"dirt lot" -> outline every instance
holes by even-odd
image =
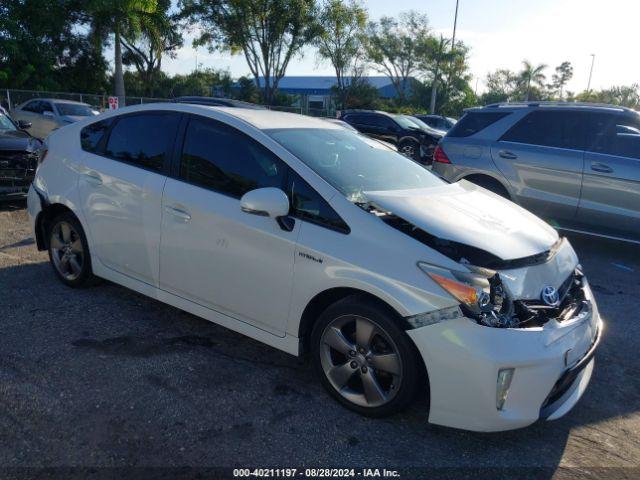
[[[444,468],[430,472],[463,472],[470,478],[491,467],[542,467],[541,476],[586,477],[634,477],[640,475],[640,317],[637,304],[640,293],[640,247],[582,237],[571,237],[595,291],[607,327],[590,388],[575,409],[559,421],[540,423],[518,431],[495,434],[470,433],[427,424],[423,401],[402,415],[382,420],[365,419],[337,405],[315,380],[307,363],[193,316],[109,283],[85,290],[68,289],[55,279],[44,252],[36,252],[23,204],[0,205],[0,472],[16,467],[229,466],[386,467],[408,472],[402,478],[417,478],[410,467]],[[472,470],[447,470],[448,466]]]

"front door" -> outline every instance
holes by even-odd
[[[583,188],[578,210],[578,221],[589,229],[604,234],[640,240],[640,116],[633,114],[595,113],[592,117],[593,134],[585,156]]]
[[[291,295],[294,258],[299,222],[295,222],[292,232],[285,230],[272,218],[245,213],[240,208],[240,197],[248,191],[263,187],[284,188],[289,168],[270,151],[238,130],[218,121],[198,116],[191,116],[185,132],[179,171],[176,179],[167,179],[162,202],[162,238],[160,256],[160,288],[280,336],[284,336]]]
[[[517,203],[541,217],[551,220],[559,220],[563,225],[574,220],[580,196],[584,155],[584,144],[587,126],[587,116],[579,112],[560,111],[550,108],[546,110],[537,110],[528,114],[502,136],[491,148],[491,155],[497,167],[509,181],[515,194]]]
[[[91,236],[93,253],[102,264],[114,270],[154,286],[158,286],[158,273],[162,192],[165,184],[170,152],[181,115],[171,112],[144,112],[117,117],[102,151],[86,152],[79,181],[79,188],[83,211],[86,218]]]

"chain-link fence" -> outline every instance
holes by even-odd
[[[76,101],[88,104],[98,111],[102,111],[108,109],[108,101],[109,95],[103,94],[72,93],[68,92],[58,92],[40,91],[9,89],[2,89],[0,92],[0,103],[6,108],[11,109],[29,100],[36,98],[50,98]],[[126,96],[122,106],[161,102],[167,102],[171,101],[170,99],[145,97],[138,97]]]
[[[36,98],[48,98],[70,100],[77,101],[91,105],[95,110],[102,111],[109,109],[108,102],[109,95],[103,94],[92,94],[80,93],[39,91],[10,89],[2,89],[0,92],[0,104],[8,110],[10,110],[27,101]],[[272,106],[267,108],[272,110],[288,112],[317,117],[334,117],[336,112],[334,108],[330,108],[316,109],[303,106]],[[124,103],[120,102],[120,106],[127,106],[141,104],[163,102],[170,102],[171,99],[163,98],[139,97],[125,96]]]

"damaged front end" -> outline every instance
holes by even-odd
[[[35,175],[37,164],[38,154],[34,151],[0,151],[0,197],[25,195]]]
[[[417,240],[460,264],[462,268],[458,271],[444,268],[424,262],[419,262],[418,267],[446,291],[459,301],[463,314],[483,325],[498,328],[522,328],[539,327],[551,320],[561,322],[583,314],[589,307],[585,294],[586,280],[579,267],[577,257],[566,239],[559,239],[547,250],[527,257],[503,260],[494,254],[476,247],[436,237],[395,215],[370,204],[364,208],[392,227]]]

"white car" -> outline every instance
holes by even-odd
[[[320,119],[274,111],[181,104],[150,104],[126,108],[61,128],[50,136],[27,202],[39,249],[48,249],[56,276],[69,287],[87,286],[96,275],[234,330],[296,356],[308,352],[324,386],[340,403],[364,415],[383,416],[405,408],[423,386],[429,394],[429,422],[476,431],[495,431],[523,427],[541,419],[557,419],[573,407],[587,388],[602,327],[595,301],[572,246],[541,220],[514,204],[471,183],[448,184],[413,161],[374,141]]]

